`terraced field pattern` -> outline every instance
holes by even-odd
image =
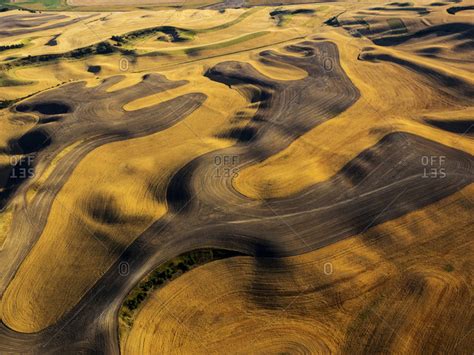
[[[135,2],[116,0],[0,1],[0,354],[473,354],[474,348],[473,266],[474,206],[474,6],[473,0],[400,2],[366,1],[327,2],[242,0],[190,1],[153,0]]]

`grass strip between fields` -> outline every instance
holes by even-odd
[[[220,49],[228,47],[263,36],[271,32],[269,31],[261,31],[252,33],[241,36],[224,41],[187,48],[166,50],[156,51],[144,54],[142,56],[149,56],[172,55],[188,55],[192,56],[199,55],[201,51]]]

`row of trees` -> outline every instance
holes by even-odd
[[[194,31],[187,29],[178,28],[173,26],[159,26],[157,27],[149,28],[133,31],[128,33],[124,35],[115,35],[110,38],[119,45],[126,42],[128,40],[138,38],[145,36],[152,35],[158,33],[163,33],[170,36],[173,42],[178,42],[185,41],[195,35]]]
[[[19,59],[15,62],[6,64],[3,69],[9,69],[13,66],[17,66],[35,64],[47,62],[63,58],[76,59],[84,58],[84,57],[96,54],[109,54],[118,50],[108,42],[101,42],[91,46],[79,48],[66,53],[58,54],[46,54],[34,56],[28,55],[27,57]],[[129,51],[123,53],[125,54],[130,55],[134,54]]]
[[[135,292],[131,292],[133,296],[127,298],[123,305],[130,311],[133,311],[139,307],[142,302],[146,299],[149,293],[163,284],[179,275],[180,275],[197,266],[213,261],[239,255],[241,254],[232,251],[207,249],[192,251],[180,256],[175,261],[171,261],[155,270],[144,280],[140,282]]]
[[[17,43],[19,44],[4,45],[0,46],[0,52],[12,49],[16,49],[24,47],[24,44],[22,43]]]

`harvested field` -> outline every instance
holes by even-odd
[[[225,1],[221,3],[150,1],[143,2],[73,0],[17,4],[58,11],[28,12],[14,9],[0,14],[0,353],[206,354],[211,353],[361,353],[472,353],[472,296],[474,184],[473,26],[472,1],[431,3],[426,1],[379,3],[337,2],[285,4]]]
[[[363,353],[368,351],[418,353],[429,351],[460,352],[473,345],[469,337],[461,337],[470,331],[469,315],[472,311],[462,302],[470,293],[469,263],[462,263],[464,251],[472,251],[472,244],[467,233],[474,230],[466,224],[471,207],[460,193],[442,201],[443,213],[438,209],[439,203],[374,228],[364,233],[310,253],[279,259],[248,257],[236,257],[220,261],[192,270],[154,294],[136,319],[132,331],[124,340],[123,350],[124,354],[147,353],[203,353],[229,351],[235,353],[258,353],[290,351],[300,351],[312,353],[341,352]],[[437,224],[436,218],[449,218],[456,222],[447,228]],[[447,324],[440,325],[442,319],[451,319],[457,323],[458,334]],[[425,324],[438,323],[436,330],[428,331]]]

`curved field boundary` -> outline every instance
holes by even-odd
[[[148,53],[142,54],[142,56],[149,56],[172,55],[185,55],[194,56],[198,55],[202,51],[220,49],[225,48],[258,38],[271,33],[270,31],[262,31],[243,35],[239,37],[224,41],[208,44],[180,49],[161,50]]]
[[[399,65],[417,73],[427,78],[438,85],[441,91],[447,92],[447,94],[459,99],[472,97],[474,94],[474,84],[469,79],[452,74],[447,73],[437,68],[421,62],[417,62],[413,60],[402,58],[398,56],[386,53],[363,52],[359,57],[360,60],[377,61],[387,61]]]
[[[220,30],[228,28],[235,25],[239,23],[257,11],[257,9],[252,9],[245,12],[235,19],[226,23],[216,26],[208,28],[200,29],[183,28],[179,28],[174,26],[158,26],[145,28],[125,33],[119,36],[115,36],[115,37],[126,40],[129,39],[133,39],[151,35],[155,33],[162,32],[164,27],[175,28],[175,29],[191,33],[193,35],[199,33],[206,33]]]
[[[79,22],[90,18],[96,16],[95,14],[86,16],[82,16],[77,18],[62,22],[56,23],[41,27],[29,28],[14,30],[6,30],[0,31],[0,38],[3,38],[15,36],[32,33],[49,30],[58,28],[62,28]]]
[[[469,225],[469,206],[460,192],[440,202],[386,223],[364,233],[307,254],[284,258],[242,257],[223,260],[194,270],[154,293],[139,314],[125,344],[121,344],[123,354],[152,353],[158,348],[162,353],[174,352],[178,347],[182,353],[220,353],[227,349],[234,353],[277,353],[287,349],[291,352],[301,349],[304,353],[355,353],[395,352],[402,348],[408,352],[438,351],[464,353],[474,341],[463,336],[470,331],[470,318],[465,316],[470,304],[461,300],[469,297],[470,269],[466,264],[465,251],[473,249],[468,232],[474,230]],[[441,323],[444,318],[457,321],[427,331],[426,323]],[[439,222],[447,219],[453,222],[447,225]],[[203,347],[195,348],[201,341]],[[394,328],[399,336],[393,336]],[[239,331],[234,331],[237,323]]]
[[[43,111],[40,116],[47,117],[55,114],[45,114],[46,110],[50,110],[61,102],[66,113],[56,114],[59,120],[55,125],[45,125],[27,133],[42,135],[34,147],[21,146],[15,141],[11,146],[21,150],[35,148],[29,153],[35,153],[33,169],[40,160],[42,164],[52,160],[72,142],[80,142],[75,148],[59,161],[58,166],[48,179],[49,189],[40,194],[36,194],[27,208],[20,211],[12,229],[28,237],[24,239],[24,243],[16,243],[12,240],[7,240],[4,257],[10,260],[9,271],[2,270],[1,288],[5,287],[16,271],[12,265],[19,262],[42,232],[54,198],[74,169],[89,152],[98,147],[111,142],[145,136],[167,128],[186,117],[199,107],[205,100],[205,95],[197,93],[184,95],[143,109],[127,112],[121,108],[121,103],[140,97],[151,90],[161,91],[184,85],[185,81],[171,82],[159,75],[148,75],[143,82],[135,86],[133,92],[128,89],[107,93],[107,88],[117,82],[118,77],[106,80],[102,86],[87,90],[82,83],[69,84],[61,88],[43,93],[16,106],[16,111]],[[23,181],[15,181],[11,189],[21,189]],[[99,110],[96,103],[98,98],[105,105]],[[83,101],[87,95],[92,95],[90,100]],[[35,219],[34,225],[25,222]],[[106,117],[116,117],[112,121]],[[108,116],[104,110],[109,111]]]
[[[248,17],[261,9],[253,8],[248,10],[242,14],[237,18],[236,19],[220,25],[208,28],[202,29],[195,29],[194,31],[197,33],[205,33],[223,30],[233,26],[241,22]]]
[[[189,271],[206,264],[215,261],[242,255],[242,254],[233,251],[216,249],[203,249],[188,252],[177,257],[159,266],[136,285],[130,292],[125,299],[119,313],[119,334],[121,339],[127,336],[130,330],[133,326],[133,323],[139,312],[143,308],[152,292],[155,292],[177,278]]]
[[[251,199],[235,190],[233,174],[216,176],[216,157],[236,157],[233,168],[242,169],[251,164],[256,164],[279,152],[307,132],[323,122],[334,118],[358,100],[360,94],[340,66],[337,47],[331,42],[304,41],[286,48],[288,55],[266,50],[260,54],[265,58],[290,64],[306,71],[309,75],[302,80],[280,81],[266,77],[248,63],[229,61],[215,65],[205,74],[209,79],[240,91],[248,99],[248,106],[242,109],[257,108],[256,112],[244,128],[223,129],[216,138],[233,139],[236,144],[232,147],[199,156],[174,174],[166,195],[170,213],[157,221],[141,235],[121,254],[120,258],[83,298],[60,321],[38,333],[31,335],[18,334],[4,327],[0,328],[0,336],[3,349],[10,349],[20,343],[26,349],[43,346],[43,350],[85,351],[91,349],[107,352],[117,351],[116,322],[120,307],[129,290],[155,267],[191,250],[204,247],[232,250],[262,258],[299,255],[366,231],[384,222],[394,219],[438,201],[473,183],[474,156],[412,134],[400,132],[385,135],[377,144],[362,152],[330,179],[309,187],[304,191],[282,199]],[[443,179],[423,178],[426,172],[420,162],[423,156],[445,156],[445,175]],[[134,273],[119,277],[119,263],[127,263]],[[268,307],[266,300],[255,298],[264,307]],[[263,286],[255,282],[255,288]]]
[[[474,5],[470,5],[466,6],[455,6],[451,7],[446,10],[449,14],[454,15],[459,12],[463,11],[474,10]]]
[[[7,64],[0,65],[0,69],[7,70],[13,67],[35,64],[40,64],[57,61],[60,59],[81,59],[89,56],[119,52],[125,55],[131,56],[135,56],[136,52],[110,45],[108,42],[99,42],[88,46],[75,49],[68,52],[57,54],[45,54],[16,59],[8,62]],[[162,31],[164,27],[183,31],[191,36],[198,33],[206,33],[228,28],[237,24],[257,11],[259,9],[252,9],[247,11],[234,20],[224,24],[205,29],[181,29],[171,26],[162,26],[146,28],[126,33],[127,34],[112,36],[111,39],[119,42],[127,40],[129,37],[133,38],[148,35]],[[269,31],[262,31],[248,34],[239,37],[225,41],[183,49],[175,49],[141,54],[145,56],[164,55],[170,54],[171,55],[187,54],[194,55],[199,51],[223,48],[244,42],[265,35]],[[71,23],[66,23],[61,26],[65,26],[75,22],[95,16],[94,14],[69,21]],[[38,31],[56,28],[58,24],[54,24],[47,27],[38,29]]]

